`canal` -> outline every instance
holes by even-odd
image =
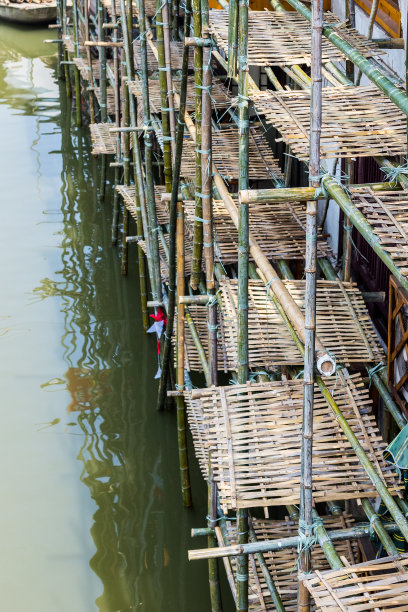
[[[42,43],[55,34],[47,29],[28,30],[0,25],[1,226],[0,391],[2,418],[0,452],[2,495],[2,560],[0,576],[2,609],[12,612],[165,611],[174,612],[209,612],[207,564],[187,562],[187,548],[207,545],[205,541],[191,541],[190,527],[204,525],[206,489],[194,460],[192,469],[195,509],[184,511],[180,498],[175,413],[158,414],[155,409],[157,356],[155,342],[141,330],[135,246],[131,244],[129,277],[121,278],[118,249],[111,247],[111,188],[108,184],[105,203],[98,200],[98,161],[91,156],[87,126],[77,131],[56,76],[56,46]]]

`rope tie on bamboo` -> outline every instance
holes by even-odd
[[[384,363],[380,362],[368,370],[367,371],[369,378],[369,388],[371,387],[373,376],[383,370],[387,368],[387,367]]]
[[[210,332],[214,331],[216,332],[218,330],[219,326],[218,324],[214,325],[210,324],[207,320],[207,327]]]
[[[217,296],[219,292],[219,289],[216,294],[212,295],[209,295],[208,298],[209,298],[206,304],[206,307],[211,307],[218,303],[218,298]]]
[[[377,514],[374,514],[370,517],[369,528],[369,537],[372,541],[373,540],[377,537],[376,535],[374,525],[375,527],[375,522],[379,517],[378,518]]]
[[[256,371],[250,372],[249,376],[249,380],[252,382],[256,382],[257,377],[260,376],[267,376],[269,380],[271,380],[270,376],[266,370],[259,370],[261,371]]]
[[[315,545],[316,541],[315,533],[315,528],[320,525],[323,525],[323,521],[319,518],[314,518],[312,524],[310,525],[311,529],[311,535],[306,535],[305,531],[307,527],[308,527],[303,519],[299,519],[299,529],[298,533],[299,537],[297,548],[298,555],[297,562],[298,568],[299,566],[300,558],[303,553],[311,549]]]
[[[200,223],[206,223],[208,224],[212,221],[209,219],[204,219],[200,217],[196,216],[194,216],[194,221],[196,221]]]
[[[167,4],[167,0],[164,0],[162,4],[160,6],[156,11],[152,18],[154,20],[157,16],[162,10],[166,5]]]
[[[408,160],[406,163],[400,166],[390,167],[380,167],[380,170],[384,173],[386,178],[391,184],[391,185],[396,186],[398,182],[401,175],[408,176]]]

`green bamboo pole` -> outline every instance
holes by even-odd
[[[163,151],[164,173],[165,183],[167,192],[171,193],[172,189],[172,152],[171,148],[172,138],[170,131],[170,123],[168,89],[166,60],[166,56],[164,42],[163,25],[163,19],[161,7],[162,3],[161,0],[157,0],[156,5],[157,9],[156,26],[156,36],[158,60],[161,104],[161,116],[163,143]]]
[[[323,194],[312,187],[284,187],[286,188],[258,189],[247,190],[239,193],[239,199],[248,203],[255,203],[278,202],[292,201],[305,202],[314,198],[321,198]],[[369,183],[349,185],[349,189],[370,189],[377,193],[388,191],[399,191],[402,187],[389,182],[383,182],[379,183]],[[385,163],[381,164],[385,166],[386,158],[374,158]],[[405,175],[400,175],[398,180],[408,179]],[[389,167],[394,167],[389,161]]]
[[[102,46],[98,46],[98,50],[100,71],[100,97],[101,101],[100,103],[101,119],[102,123],[107,121],[107,84],[106,61],[106,47]],[[101,0],[98,0],[97,5],[97,15],[98,19],[97,23],[98,27],[98,40],[102,43],[105,39],[105,30],[103,29],[104,17],[104,8]]]
[[[93,123],[95,122],[95,116],[94,93],[95,81],[93,76],[92,63],[92,56],[91,47],[87,45],[86,49],[86,53],[88,65],[89,75],[90,75],[88,91],[88,100],[90,116],[90,122]],[[85,6],[85,34],[86,40],[90,40],[89,28],[90,12],[90,0],[84,0]]]
[[[120,81],[119,60],[119,50],[115,45],[112,50],[113,56],[114,88],[115,110],[115,125],[119,127],[120,125],[120,106],[121,102],[120,97],[120,91],[121,85]],[[112,244],[116,245],[118,238],[119,203],[119,194],[116,188],[114,189],[112,223],[111,230],[112,240]],[[121,137],[118,131],[115,136],[116,144],[116,152],[115,161],[119,162],[121,158]],[[111,18],[113,26],[119,25],[117,23],[115,4],[115,0],[111,0]],[[115,188],[119,183],[120,167],[115,165],[114,176]],[[112,43],[118,43],[117,28],[114,27],[112,31]]]
[[[185,318],[193,341],[198,354],[203,371],[206,381],[207,386],[210,386],[210,373],[209,368],[204,349],[202,345],[190,313],[188,309],[185,306]]]
[[[208,479],[207,487],[208,491],[208,527],[211,528],[211,533],[209,533],[207,541],[209,550],[218,544],[214,532],[217,522],[217,490],[211,466],[211,455],[209,452]],[[208,562],[210,591],[211,612],[222,612],[223,608],[222,603],[217,559],[209,559]]]
[[[121,275],[126,276],[128,272],[128,244],[127,239],[129,231],[129,212],[126,206],[123,204],[123,219],[121,247]],[[123,162],[124,172],[124,184],[129,187],[130,183],[130,134],[126,131],[123,136],[124,140]],[[129,128],[130,122],[130,97],[128,88],[124,84],[124,126]]]
[[[178,127],[176,137],[176,153],[173,171],[170,207],[169,232],[169,300],[167,312],[167,321],[165,339],[163,348],[162,371],[159,388],[157,408],[160,410],[164,409],[166,398],[168,374],[170,366],[171,352],[171,339],[173,331],[175,303],[176,259],[176,247],[175,238],[177,215],[177,204],[180,180],[181,162],[184,138],[185,124],[185,114],[187,90],[187,82],[189,55],[189,47],[184,46],[183,52],[182,71],[180,90],[178,123]],[[187,0],[185,10],[185,36],[189,33],[191,18],[191,0]]]
[[[238,5],[238,0],[229,0],[228,5],[229,18],[228,19],[228,67],[227,74],[229,77],[233,77],[237,74],[238,62],[238,16],[239,12]]]
[[[64,62],[64,70],[66,91],[66,95],[68,99],[72,99],[72,90],[70,78],[69,64],[68,63],[70,58],[68,52],[64,47],[63,58]],[[62,0],[62,32],[64,35],[68,35],[68,26],[67,5],[67,0]]]
[[[186,427],[186,415],[184,398],[183,394],[176,397],[177,413],[178,447],[182,496],[184,507],[192,507],[192,498],[188,454]],[[177,202],[177,296],[183,295],[185,291],[185,270],[184,247],[184,219],[183,206],[181,202]],[[184,330],[184,306],[178,302],[177,307],[178,318],[177,323],[177,384],[179,389],[183,389],[185,385],[184,364],[185,353]]]
[[[168,109],[170,125],[172,159],[174,164],[175,156],[176,126],[175,109],[174,102],[173,85],[171,65],[170,26],[169,0],[163,3],[162,13],[163,19],[163,32],[165,56],[165,60],[167,88]]]
[[[196,45],[194,48],[194,69],[195,91],[195,161],[196,165],[195,188],[195,213],[193,245],[192,266],[192,270],[190,282],[191,287],[196,290],[199,286],[201,271],[203,240],[202,205],[202,199],[201,194],[202,190],[201,139],[202,104],[203,48]],[[201,0],[192,0],[193,14],[193,31],[195,37],[202,37],[201,9]]]
[[[369,500],[363,498],[361,501],[363,509],[367,516],[370,521],[370,524],[380,540],[385,550],[389,556],[399,556],[398,551],[392,539],[389,535],[384,526],[380,518],[376,513],[372,505]]]
[[[323,32],[324,36],[341,51],[350,60],[382,91],[395,103],[398,108],[407,115],[408,113],[408,95],[402,91],[389,79],[358,51],[338,34],[333,26],[324,23]],[[290,5],[294,8],[311,23],[311,11],[299,0],[287,0]]]
[[[297,548],[300,541],[299,535],[282,539],[266,540],[254,542],[250,542],[245,545],[229,545],[222,547],[191,550],[188,553],[188,559],[192,561],[213,558],[234,557],[240,554],[251,554],[271,552],[275,552],[292,548]],[[343,541],[353,539],[360,539],[369,535],[372,529],[370,525],[366,523],[357,525],[351,528],[327,531],[326,530],[327,538],[330,542]],[[397,533],[398,527],[392,523],[388,523],[383,525],[388,533]],[[318,536],[323,536],[321,531]]]
[[[81,127],[82,123],[81,108],[81,94],[80,75],[79,70],[75,65],[74,70],[75,93],[76,101],[76,123],[77,127]],[[78,0],[73,0],[73,4],[72,8],[73,14],[73,29],[74,43],[75,57],[78,58],[80,57],[79,48],[79,44],[78,13]]]

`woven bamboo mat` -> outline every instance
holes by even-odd
[[[113,87],[108,86],[107,89],[107,109],[108,115],[113,116],[115,115],[115,100],[114,91]],[[100,87],[95,87],[94,89],[94,93],[99,105],[101,104],[101,91]]]
[[[171,42],[171,64],[172,70],[182,70],[183,43],[181,42]],[[149,72],[154,72],[158,70],[158,63],[154,54],[149,45],[147,48],[147,60]],[[141,66],[140,43],[137,39],[134,43],[134,54],[135,70],[141,70]],[[189,69],[194,70],[193,57],[193,52],[191,49],[189,56]]]
[[[137,221],[137,213],[135,201],[135,185],[128,186],[126,185],[117,185],[116,189],[122,197],[126,207],[135,221]],[[161,202],[161,194],[165,192],[165,186],[155,186],[155,192],[156,212],[159,225],[160,224],[165,224],[169,223],[169,213],[168,202]]]
[[[219,79],[214,79],[211,91],[212,107],[218,109],[224,109],[232,106],[236,106],[236,101],[232,100],[230,92]],[[160,85],[158,79],[149,79],[149,99],[151,113],[161,114],[161,104]],[[187,86],[187,93],[186,106],[187,110],[191,112],[195,110],[194,88],[194,77],[188,77]],[[132,81],[128,81],[129,91],[140,100],[142,100],[143,92],[143,84],[139,79]],[[180,94],[180,80],[173,79],[173,87],[176,93]],[[142,108],[139,112],[140,116],[140,124],[143,125],[142,117],[143,113]],[[179,107],[178,104],[175,100],[175,107],[177,111]]]
[[[75,52],[75,48],[74,39],[72,35],[67,34],[62,36],[62,41],[63,45],[68,53],[74,54]],[[85,49],[84,45],[80,42],[79,47],[78,46],[80,52],[82,53],[86,50]]]
[[[276,66],[300,64],[311,65],[311,27],[309,22],[296,12],[256,11],[250,11],[249,15],[248,36],[248,65],[269,66]],[[373,43],[353,29],[341,23],[336,29],[338,35],[356,48],[366,57],[378,56],[383,52]],[[220,10],[210,10],[210,31],[213,35],[219,47],[228,55],[228,11]],[[346,58],[338,49],[327,40],[323,38],[322,45],[322,56],[323,62],[332,61],[342,61]],[[334,24],[340,22],[339,18],[332,13],[326,12],[324,16],[325,21]]]
[[[378,238],[384,251],[388,252],[394,263],[400,270],[401,274],[408,278],[408,191],[375,192],[370,189],[353,189],[351,192],[352,201],[365,217],[372,227],[375,234]]]
[[[238,127],[234,124],[222,124],[219,130],[213,130],[212,137],[212,157],[219,173],[224,179],[229,181],[238,180],[239,173],[238,166]],[[283,181],[283,175],[262,130],[257,125],[249,128],[249,179],[254,180],[269,180],[273,179]],[[195,145],[189,136],[184,140],[183,147],[181,175],[187,178],[194,179],[196,170],[195,163]],[[161,147],[163,146],[161,131],[156,131],[156,136]]]
[[[92,143],[92,155],[111,154],[116,154],[116,144],[115,135],[108,130],[114,125],[110,123],[94,123],[89,125]]]
[[[297,574],[297,552],[296,548],[273,552],[265,552],[263,556],[286,611],[297,611],[298,581]],[[275,608],[261,568],[255,555],[249,555],[249,612],[273,611]],[[287,518],[281,521],[252,519],[252,525],[259,541],[285,538],[298,535],[298,523]],[[337,553],[343,556],[352,564],[360,561],[360,551],[357,539],[335,542]],[[325,528],[329,530],[353,527],[354,521],[351,515],[345,514],[341,516],[322,516]],[[320,546],[316,545],[312,551],[312,560],[313,568],[321,571],[331,569]],[[228,542],[232,545],[237,544],[237,534],[236,523],[227,521]],[[224,560],[230,565],[233,575],[236,576],[236,558],[232,557]],[[223,547],[225,543],[222,537],[221,531],[217,530],[218,544]],[[312,603],[312,610],[316,610]]]
[[[91,70],[89,65],[86,59],[82,58],[75,58],[74,56],[73,60],[80,72],[82,79],[86,81],[90,81]],[[94,60],[92,63],[92,75],[95,80],[100,80],[100,66],[98,60]],[[107,60],[106,64],[107,63],[113,71],[113,64],[112,60]]]
[[[155,4],[155,0],[145,0],[145,5],[146,15],[150,16],[154,15],[156,11]],[[112,0],[102,0],[102,3],[105,9],[108,11],[109,15],[112,15]],[[118,17],[121,15],[120,0],[114,0],[114,11],[116,16]],[[138,15],[137,1],[132,2],[132,13],[134,17]]]
[[[214,387],[184,392],[195,449],[203,475],[207,475],[208,453],[211,452],[211,464],[224,511],[231,509],[274,506],[300,503],[300,489],[303,393],[303,380],[292,380],[221,387]],[[315,502],[376,496],[375,489],[338,424],[320,391],[316,385],[315,389],[313,453],[313,495]],[[326,384],[361,445],[391,490],[398,490],[399,486],[391,465],[382,460],[382,452],[385,447],[371,410],[371,401],[359,375],[349,376],[344,369],[336,378],[328,379]]]
[[[300,204],[292,203],[249,204],[249,216],[250,230],[265,255],[270,259],[304,259],[306,245],[305,234],[306,218],[305,207]],[[222,201],[213,201],[214,229],[214,245],[216,258],[224,264],[236,263],[238,259],[238,232]],[[194,223],[195,211],[195,203],[187,200],[184,205],[186,223],[191,229]],[[326,240],[319,236],[317,244],[318,257],[332,257],[332,252]]]
[[[208,355],[209,342],[208,335],[208,312],[206,307],[201,305],[189,305],[188,309],[195,326],[198,335],[206,355]],[[187,323],[185,321],[185,370],[190,371],[202,372],[202,368],[200,360],[192,339]],[[226,349],[226,344],[225,340],[223,320],[218,310],[217,348],[218,360],[218,371],[228,372],[230,365]],[[173,342],[175,345],[175,339],[173,336]]]
[[[314,599],[319,610],[326,612],[342,611],[346,612],[357,612],[369,610],[383,611],[390,610],[402,612],[408,610],[408,554],[404,554],[398,557],[387,557],[349,566],[338,570],[328,570],[318,571],[307,577],[304,583]]]
[[[317,333],[328,350],[335,354],[339,362],[348,366],[353,363],[373,362],[377,363],[385,358],[371,324],[369,315],[360,291],[354,283],[342,283],[335,281],[318,280],[317,285]],[[270,367],[287,364],[297,364],[302,365],[303,361],[281,317],[268,294],[263,281],[249,280],[249,362],[251,367]],[[232,370],[236,370],[237,356],[237,317],[238,311],[237,292],[238,286],[236,280],[224,278],[220,282],[220,305],[222,310],[228,354]],[[284,280],[285,285],[300,308],[304,312],[305,281],[299,280],[292,281]]]
[[[406,117],[377,87],[367,87],[331,87],[323,88],[321,146],[321,158],[340,158],[406,154]],[[309,154],[310,110],[310,90],[275,92],[271,90],[263,91],[251,90],[250,96],[259,113],[264,114],[267,121],[271,123],[282,134],[282,140],[290,146],[293,153],[301,159],[307,162]]]

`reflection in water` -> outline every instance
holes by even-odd
[[[76,513],[80,507],[85,515],[68,517],[75,527],[69,533],[81,534],[90,522],[86,512],[93,512],[91,531],[94,547],[84,566],[79,555],[89,553],[86,545],[75,548],[71,564],[64,565],[73,576],[72,587],[82,607],[70,605],[69,593],[60,593],[63,605],[50,606],[52,589],[44,587],[43,596],[48,605],[42,605],[40,593],[34,609],[49,612],[70,610],[112,612],[143,609],[147,612],[207,612],[209,608],[205,564],[188,564],[186,551],[192,544],[189,535],[191,526],[202,526],[205,503],[205,489],[195,463],[192,470],[193,488],[197,511],[183,511],[180,498],[175,413],[158,415],[155,410],[156,384],[153,379],[156,366],[156,346],[141,330],[136,266],[132,264],[128,279],[121,278],[117,251],[110,247],[111,186],[107,191],[106,204],[97,201],[95,186],[98,182],[97,161],[91,156],[87,130],[71,130],[71,117],[62,89],[61,104],[52,96],[55,60],[55,45],[45,46],[40,42],[50,34],[43,31],[24,31],[0,25],[0,102],[22,121],[35,117],[34,129],[30,126],[33,191],[41,186],[41,192],[34,196],[41,201],[47,189],[47,216],[59,213],[49,267],[41,267],[41,275],[27,276],[30,284],[22,290],[26,312],[53,312],[51,305],[57,309],[58,321],[52,321],[49,328],[61,332],[61,346],[57,352],[49,341],[46,327],[38,351],[39,362],[47,354],[47,364],[58,351],[56,367],[35,370],[40,389],[51,404],[52,411],[32,420],[44,446],[55,435],[72,434],[63,439],[81,443],[75,447],[81,470],[79,490],[74,493],[82,502],[71,505]],[[73,471],[59,457],[58,490],[47,489],[42,495],[46,501],[67,497],[72,491],[63,479]],[[42,140],[46,134],[58,134],[60,144],[54,139],[45,164]],[[66,559],[71,553],[70,543],[64,542],[61,550],[52,550],[48,558]],[[99,578],[96,602],[92,601],[90,584],[95,573]],[[1,319],[0,335],[8,336],[9,321]],[[56,182],[50,169],[57,158],[59,175]],[[81,588],[73,563],[85,574]],[[33,399],[32,411],[36,416],[40,411]],[[60,411],[60,397],[66,395],[66,403]],[[136,249],[130,247],[130,258],[135,257]],[[54,577],[47,577],[50,586]],[[90,495],[95,505],[88,503]]]

